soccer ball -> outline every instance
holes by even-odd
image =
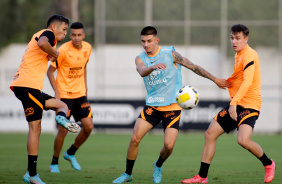
[[[176,100],[179,105],[184,109],[191,109],[195,107],[198,104],[199,100],[199,96],[198,92],[194,87],[190,86],[185,86],[183,87],[177,91],[176,96]]]

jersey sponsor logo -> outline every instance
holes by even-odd
[[[34,114],[34,110],[33,107],[29,107],[31,108],[27,108],[25,111],[25,115],[28,116]]]
[[[82,70],[82,67],[75,67],[73,68],[69,68],[69,73],[68,78],[72,79],[75,78],[79,78],[83,76],[80,71]]]
[[[149,103],[160,102],[164,102],[165,100],[165,98],[163,97],[149,97],[148,100]]]
[[[90,107],[90,106],[89,102],[84,102],[86,103],[81,104],[81,108],[86,108]]]
[[[172,111],[170,112],[166,112],[163,116],[166,118],[170,116],[174,116],[175,114],[176,113]],[[172,119],[174,118],[176,117],[172,117]]]
[[[154,110],[152,108],[148,107],[147,111],[146,109],[146,114],[151,115],[152,115],[152,114]]]
[[[84,58],[87,58],[88,55],[86,50],[85,52],[84,50],[83,55],[84,53]]]
[[[224,109],[218,114],[222,117],[224,117],[227,113],[228,112]]]

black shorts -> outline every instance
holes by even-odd
[[[69,120],[72,114],[76,122],[80,121],[83,118],[89,117],[92,118],[92,111],[89,103],[86,97],[87,96],[85,96],[74,99],[62,99],[60,100],[67,104],[67,105],[69,109],[69,111],[67,117]]]
[[[41,120],[42,118],[43,109],[46,110],[50,110],[45,108],[45,101],[49,99],[53,98],[53,97],[49,95],[44,93],[39,90],[31,88],[23,87],[14,87],[14,93],[17,98],[21,101],[25,112],[27,122],[28,121],[29,122],[37,120]]]
[[[171,111],[159,111],[157,110],[153,107],[149,106],[145,106],[143,110],[141,112],[138,118],[141,118],[146,121],[153,125],[153,127],[154,127],[161,122],[162,122],[163,127],[164,129],[169,128],[174,128],[178,130],[179,130],[179,125],[181,113],[181,110]]]
[[[243,107],[238,105],[236,111],[237,109],[237,121],[234,121],[230,116],[228,111],[229,107],[230,106],[228,106],[219,112],[214,119],[217,121],[227,134],[228,133],[237,128],[242,124],[247,124],[254,128],[255,123],[258,118],[259,114],[259,111],[253,109],[247,108],[243,108]]]

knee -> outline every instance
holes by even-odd
[[[132,135],[131,139],[130,143],[131,141],[131,145],[139,145],[139,144],[141,141],[141,139],[135,135]]]
[[[250,148],[249,147],[249,140],[247,139],[242,138],[238,137],[237,141],[239,145],[246,149]]]
[[[174,148],[174,144],[165,144],[164,146],[167,151],[167,152],[172,153]]]
[[[94,127],[93,123],[88,123],[87,125],[83,126],[83,131],[84,131],[89,134],[91,133]]]
[[[211,130],[210,132],[209,128],[205,133],[205,138],[206,140],[210,140],[213,139],[213,134]]]

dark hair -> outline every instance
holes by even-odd
[[[71,24],[70,28],[73,29],[83,29],[84,27],[82,23],[80,22],[75,22]]]
[[[156,36],[157,35],[157,31],[156,28],[155,28],[151,26],[147,26],[143,28],[140,35],[147,36],[148,35],[152,35]]]
[[[247,36],[249,35],[249,29],[244,25],[240,24],[236,24],[232,26],[230,31],[232,32],[230,33],[236,33],[243,32],[244,35]]]
[[[70,24],[70,20],[67,18],[61,15],[56,15],[58,14],[54,15],[50,17],[49,18],[47,22],[47,27],[49,27],[49,26],[52,22],[57,21],[64,22],[69,25]]]

